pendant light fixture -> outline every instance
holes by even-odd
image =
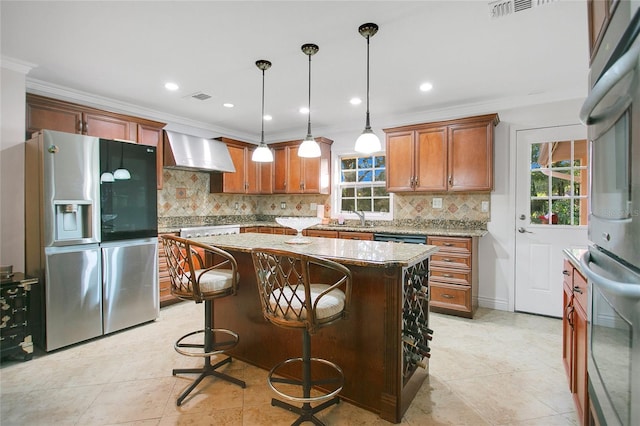
[[[381,143],[379,139],[372,130],[370,124],[369,99],[369,39],[376,34],[378,30],[378,25],[374,23],[364,23],[358,29],[359,33],[367,39],[367,103],[365,128],[361,135],[357,139],[355,145],[355,151],[361,153],[369,154],[374,152],[381,151]]]
[[[271,67],[271,62],[267,60],[258,60],[255,64],[262,72],[262,106],[261,125],[262,123],[261,132],[261,137],[260,142],[258,146],[254,151],[252,155],[252,161],[257,162],[273,162],[273,154],[264,141],[264,91],[265,71]]]
[[[123,159],[124,143],[121,143],[121,156],[120,167],[112,173],[115,180],[129,180],[131,177],[130,173],[127,169],[123,167]]]
[[[311,134],[311,89],[311,56],[317,53],[319,48],[316,44],[304,44],[301,48],[302,52],[309,57],[309,66],[308,109],[308,124],[307,135],[299,147],[297,156],[311,158],[312,157],[320,157],[321,153],[320,147]]]

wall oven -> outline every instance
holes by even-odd
[[[580,112],[580,118],[588,127],[590,154],[589,249],[581,260],[583,271],[589,280],[588,335],[588,357],[589,395],[593,414],[601,425],[640,425],[640,36],[640,12],[635,2],[621,1],[616,4],[616,9],[602,43],[612,49],[601,47],[593,61],[590,75],[591,91]]]

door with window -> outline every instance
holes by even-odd
[[[563,248],[587,247],[588,189],[588,169],[589,157],[585,126],[574,125],[516,131],[516,166],[515,293],[515,310],[557,317],[562,317],[563,267]]]

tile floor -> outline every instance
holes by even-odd
[[[0,365],[0,421],[1,425],[105,425],[124,424],[147,425],[290,425],[297,415],[270,405],[272,394],[266,383],[266,372],[236,360],[229,367],[233,375],[247,381],[247,389],[211,378],[205,379],[180,408],[175,405],[176,396],[191,383],[192,376],[174,377],[171,369],[199,363],[200,359],[183,357],[173,350],[174,340],[189,330],[200,328],[203,314],[201,305],[185,302],[162,309],[157,321],[85,343],[46,354],[39,353],[29,362],[6,360]],[[473,320],[435,314],[431,315],[431,327],[434,331],[429,379],[425,382],[403,419],[402,425],[577,425],[577,419],[561,360],[561,320],[530,315],[485,309],[480,309]],[[341,403],[322,412],[319,416],[327,425],[390,425],[374,414],[347,403]]]

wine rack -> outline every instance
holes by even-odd
[[[432,338],[433,331],[428,328],[429,310],[429,259],[425,260],[405,269],[403,275],[403,301],[402,332],[403,382],[406,383],[411,377],[417,368],[427,368],[427,360],[430,356],[429,342]]]

